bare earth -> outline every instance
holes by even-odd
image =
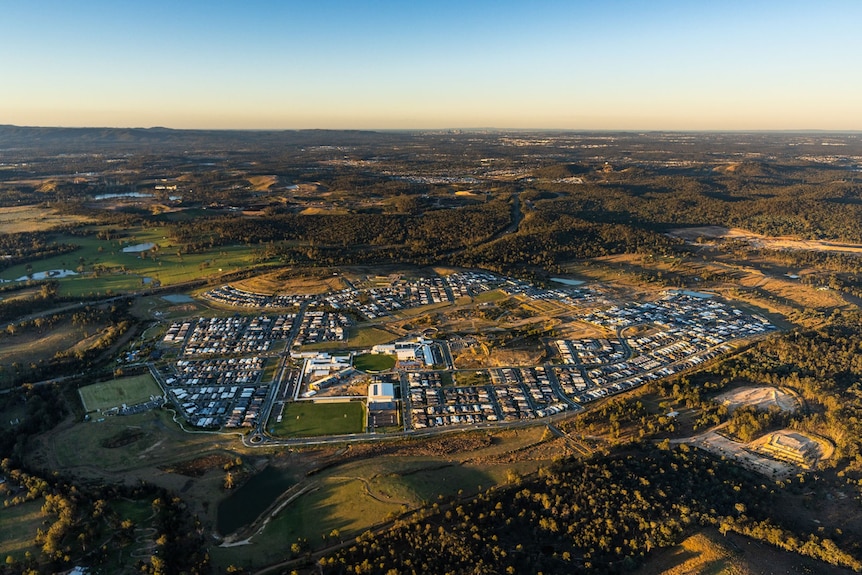
[[[727,424],[723,424],[711,430],[693,437],[678,441],[699,447],[717,455],[735,460],[737,463],[771,478],[782,478],[791,476],[800,471],[814,468],[817,464],[833,455],[834,447],[829,441],[806,433],[787,429],[769,433],[748,444],[739,443],[720,434],[719,430]],[[762,411],[776,406],[783,411],[796,411],[800,406],[798,400],[792,395],[774,387],[758,386],[736,388],[720,395],[716,399],[724,403],[731,410],[743,406],[753,406]]]
[[[728,239],[745,241],[754,247],[777,250],[786,249],[817,251],[830,251],[855,254],[862,253],[862,245],[839,243],[820,240],[803,240],[791,237],[769,237],[739,228],[730,229],[718,226],[705,226],[671,230],[669,235],[693,242],[701,238],[706,239]]]
[[[752,406],[760,410],[766,410],[772,406],[777,406],[783,411],[796,411],[799,407],[798,399],[776,387],[762,387],[742,387],[731,390],[716,397],[718,401],[728,406],[731,411],[741,406]]]

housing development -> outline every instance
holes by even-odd
[[[177,359],[153,370],[174,405],[190,425],[203,428],[251,428],[261,433],[257,440],[273,440],[266,417],[280,424],[286,406],[291,402],[351,402],[365,399],[367,412],[365,430],[373,432],[414,431],[483,424],[505,424],[542,418],[582,408],[585,404],[697,366],[729,352],[737,342],[762,335],[775,328],[766,318],[741,311],[704,292],[668,291],[652,301],[615,303],[600,285],[585,287],[571,280],[557,280],[557,287],[544,287],[487,272],[465,271],[410,279],[401,276],[357,278],[355,287],[317,294],[258,294],[227,285],[205,291],[202,298],[236,309],[282,310],[271,314],[192,318],[172,322],[163,336],[164,358],[174,352]],[[522,307],[564,318],[558,330],[570,325],[587,325],[605,333],[607,337],[570,339],[543,338],[544,360],[539,366],[515,365],[467,369],[455,362],[448,338],[435,338],[433,326],[422,326],[416,334],[392,329],[392,342],[358,349],[348,347],[352,317],[384,327],[400,311],[438,306],[467,310],[482,309],[482,299],[491,293],[516,298]],[[392,364],[370,370],[354,363],[354,357],[392,356]],[[327,344],[327,351],[311,351],[317,344]],[[367,387],[367,396],[358,392]]]

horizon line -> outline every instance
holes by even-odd
[[[0,124],[0,128],[88,130],[96,129],[107,130],[159,130],[183,132],[203,131],[212,132],[292,132],[315,131],[348,132],[453,132],[461,131],[474,132],[538,132],[583,133],[597,132],[606,133],[826,133],[857,134],[862,133],[862,128],[852,129],[803,128],[730,128],[726,129],[708,128],[673,129],[669,128],[570,128],[548,127],[457,127],[365,128],[326,128],[318,127],[296,128],[220,128],[212,127],[186,128],[176,128],[165,126],[125,126],[91,125],[74,126],[60,125],[34,125]]]

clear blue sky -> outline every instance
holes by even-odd
[[[339,1],[333,0],[168,0],[0,0],[0,123],[24,125],[103,126],[164,126],[178,128],[445,128],[472,127],[590,129],[805,129],[862,130],[862,0],[628,0],[458,0]]]

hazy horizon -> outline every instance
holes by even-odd
[[[698,3],[678,1],[549,1],[532,3],[476,1],[467,5],[449,0],[408,4],[391,1],[360,3],[333,0],[314,3],[267,0],[244,3],[191,1],[180,4],[158,1],[130,5],[99,0],[80,5],[56,1],[36,4],[15,0],[5,3],[0,46],[3,50],[0,123],[27,126],[88,127],[166,127],[176,129],[280,129],[662,131],[862,131],[862,81],[846,64],[862,53],[862,38],[854,28],[862,15],[862,4],[849,0]]]

